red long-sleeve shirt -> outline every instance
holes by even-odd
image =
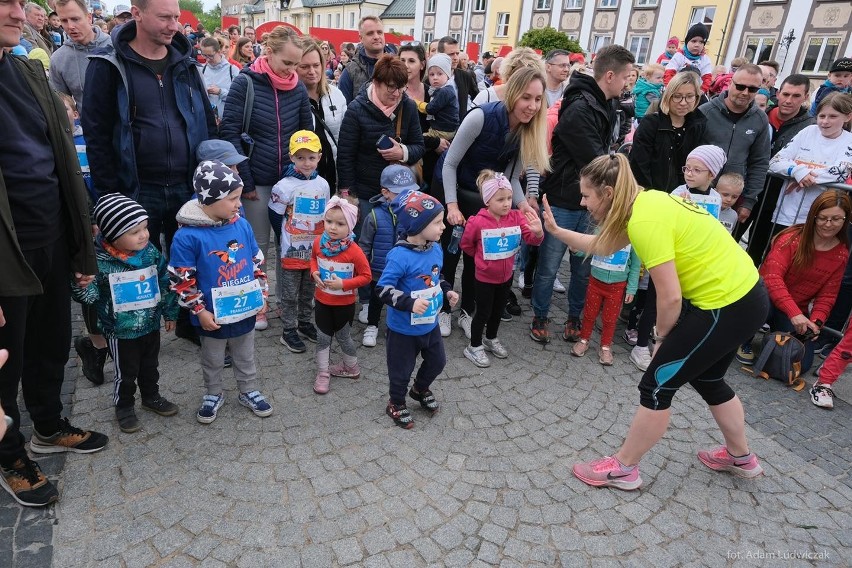
[[[791,318],[800,314],[806,315],[812,321],[826,321],[836,299],[848,257],[848,251],[842,243],[826,251],[815,251],[813,263],[804,269],[800,270],[792,268],[793,258],[799,246],[800,234],[785,234],[778,238],[771,248],[759,271],[764,280],[773,305]],[[813,300],[813,308],[808,316],[808,307]]]
[[[357,299],[357,289],[371,283],[371,271],[369,262],[360,247],[354,242],[344,251],[332,257],[327,257],[322,254],[320,247],[321,236],[317,236],[313,245],[310,264],[311,274],[319,270],[320,260],[328,261],[337,265],[343,265],[350,264],[354,265],[352,276],[343,280],[343,293],[331,293],[316,286],[315,291],[315,298],[323,304],[331,306],[343,306],[355,303]]]

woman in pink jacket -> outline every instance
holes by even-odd
[[[520,248],[521,240],[534,247],[542,242],[544,235],[540,219],[533,211],[512,209],[512,187],[510,181],[500,173],[485,169],[476,179],[485,207],[467,220],[460,246],[464,253],[474,258],[476,307],[471,326],[470,345],[465,348],[464,355],[478,367],[489,367],[490,363],[486,350],[498,358],[506,358],[509,354],[497,338],[501,317],[512,283],[515,256]]]

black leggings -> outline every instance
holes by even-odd
[[[501,284],[487,283],[475,280],[476,307],[471,324],[471,346],[479,347],[482,343],[483,330],[489,340],[496,338],[498,332],[502,314],[505,307],[512,282],[512,278]]]
[[[661,344],[639,385],[641,406],[654,410],[668,409],[675,392],[686,383],[691,384],[708,405],[715,406],[730,400],[736,395],[724,380],[724,376],[735,355],[737,347],[754,334],[765,321],[769,310],[769,298],[761,279],[742,299],[722,308],[709,310],[698,309],[689,303],[685,303],[685,312],[678,323]]]

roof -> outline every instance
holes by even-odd
[[[413,19],[415,16],[416,4],[416,0],[393,0],[393,1],[380,16],[381,19],[402,19],[409,18]]]

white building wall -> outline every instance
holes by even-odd
[[[654,37],[652,39],[649,57],[649,61],[656,62],[657,57],[665,50],[668,39],[671,37],[671,23],[673,20],[676,7],[676,0],[662,0],[658,8]]]
[[[524,0],[522,3],[522,9],[521,11],[517,37],[514,41],[510,41],[511,44],[517,44],[524,33],[531,28],[532,11],[534,0]],[[558,1],[560,0],[553,0]]]
[[[727,41],[727,49],[722,58],[720,63],[730,68],[730,62],[739,55],[741,48],[743,30],[745,25],[748,12],[751,2],[745,0],[741,0],[731,28],[727,30],[725,37]],[[800,20],[803,22],[807,20],[807,14]],[[812,0],[803,0],[809,4]]]
[[[794,29],[796,38],[789,47],[788,52],[780,45],[775,54],[775,58],[779,63],[783,61],[784,65],[779,74],[779,80],[776,85],[780,87],[781,80],[785,77],[797,71],[798,71],[798,59],[797,55],[804,35],[805,25],[808,21],[812,4],[812,0],[791,0],[787,17],[781,30],[781,39],[789,33],[790,29]]]
[[[579,39],[578,39],[580,46],[584,49],[590,49],[590,40],[595,8],[596,8],[596,0],[585,0],[583,10],[583,15]]]
[[[449,34],[449,24],[451,8],[451,0],[437,0],[436,5],[434,38],[438,39]]]
[[[628,47],[626,37],[631,13],[633,9],[633,2],[630,0],[622,0],[619,3],[616,25],[612,43]]]

